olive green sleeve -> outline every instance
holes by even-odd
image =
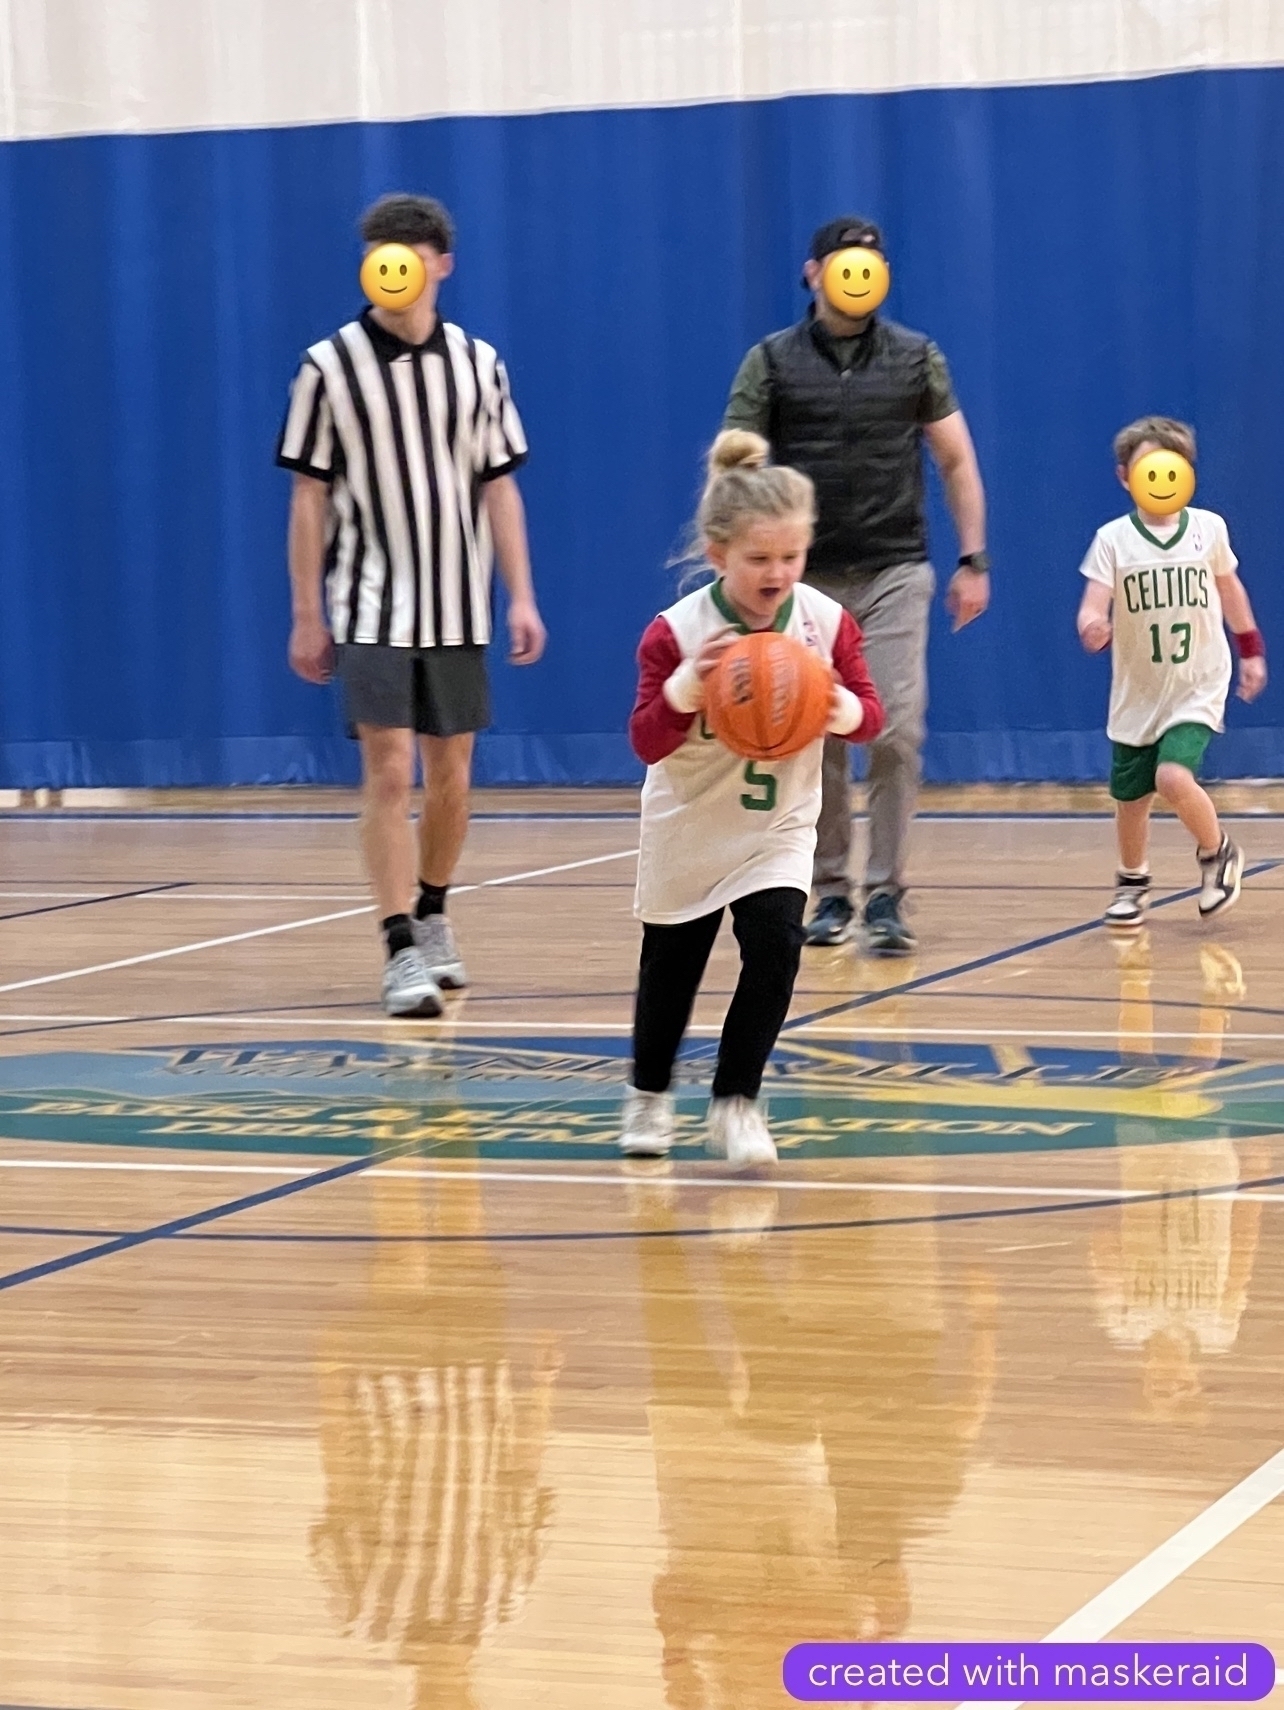
[[[921,406],[921,421],[926,424],[936,422],[959,411],[960,406],[954,391],[948,365],[944,356],[935,343],[929,342],[927,352],[927,376]]]
[[[744,429],[769,437],[771,410],[771,382],[763,347],[759,344],[750,349],[743,360],[733,382],[723,420],[722,427]]]

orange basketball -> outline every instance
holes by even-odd
[[[766,760],[791,757],[824,734],[829,718],[833,679],[829,669],[815,652],[787,635],[772,630],[747,633],[728,648],[705,681],[705,716],[711,732],[735,753],[747,759]]]

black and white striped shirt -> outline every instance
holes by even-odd
[[[485,644],[490,638],[491,537],[482,497],[485,482],[510,473],[526,460],[526,443],[503,364],[494,348],[440,318],[426,343],[414,347],[385,331],[368,312],[307,351],[295,380],[277,452],[278,465],[330,484],[331,528],[326,561],[326,590],[331,629],[339,643],[429,647]]]

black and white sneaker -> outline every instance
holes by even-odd
[[[917,937],[901,916],[900,905],[903,893],[895,889],[877,889],[871,893],[866,902],[864,912],[865,945],[869,954],[881,957],[902,957],[912,955],[917,948]]]
[[[1198,911],[1201,918],[1206,918],[1229,909],[1238,901],[1241,889],[1244,860],[1243,851],[1231,842],[1227,834],[1223,833],[1221,843],[1215,854],[1207,857],[1200,855],[1198,859],[1202,880],[1198,903]]]
[[[1149,874],[1136,876],[1119,872],[1114,899],[1103,915],[1103,925],[1112,930],[1130,932],[1140,930],[1144,923],[1151,882]]]
[[[845,896],[828,896],[821,898],[811,919],[804,928],[804,944],[814,947],[835,946],[851,939],[854,928],[854,908]]]

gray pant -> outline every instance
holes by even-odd
[[[895,565],[875,575],[836,579],[809,575],[806,580],[845,607],[861,626],[867,663],[886,710],[885,729],[870,747],[868,775],[868,847],[865,888],[904,887],[907,846],[919,788],[927,701],[926,651],[930,610],[936,583],[932,565],[920,562]],[[828,739],[825,744],[822,800],[812,884],[819,897],[851,895],[851,744],[841,739]]]

